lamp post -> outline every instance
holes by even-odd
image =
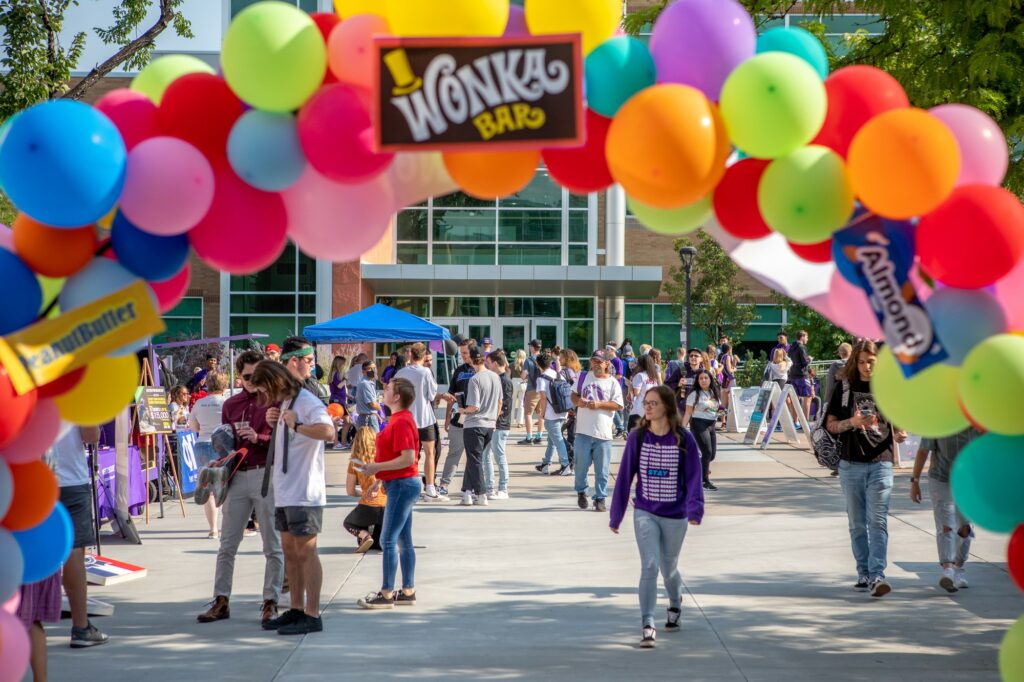
[[[692,314],[691,287],[692,289],[692,270],[697,250],[692,246],[685,246],[680,248],[679,255],[684,270],[685,278],[685,306],[682,330],[683,336],[681,343],[685,350],[692,346],[691,328]]]

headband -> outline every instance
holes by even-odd
[[[283,361],[286,361],[294,357],[303,357],[313,355],[315,351],[312,346],[308,346],[282,354],[279,358]]]

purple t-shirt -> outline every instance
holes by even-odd
[[[634,478],[637,478],[634,507],[657,516],[678,519],[684,518],[700,522],[704,512],[704,501],[701,479],[700,453],[694,437],[687,431],[683,431],[684,447],[680,448],[674,433],[658,436],[649,431],[645,432],[643,442],[639,442],[641,432],[638,428],[630,434],[622,458],[612,497],[610,527],[617,529],[625,515]]]

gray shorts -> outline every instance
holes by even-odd
[[[90,483],[80,485],[60,487],[60,501],[66,508],[71,518],[73,533],[73,548],[77,549],[95,545],[95,529],[93,525],[93,490]]]
[[[276,507],[275,512],[275,527],[278,532],[286,532],[296,536],[308,537],[320,534],[322,527],[323,507]]]

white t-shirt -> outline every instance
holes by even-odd
[[[713,421],[717,420],[718,414],[719,403],[711,394],[701,390],[694,390],[687,396],[686,405],[694,407],[692,418],[704,419]]]
[[[198,442],[210,442],[213,431],[222,424],[222,411],[223,405],[227,398],[223,395],[209,395],[195,402],[190,417],[190,423],[195,421],[198,425]]]
[[[789,365],[786,361],[779,363],[770,363],[768,364],[770,379],[777,381],[788,381]]]
[[[321,507],[326,505],[325,461],[325,442],[309,438],[287,427],[282,417],[278,424],[276,437],[273,478],[275,507]],[[309,391],[301,389],[291,409],[297,413],[297,421],[303,425],[318,424],[332,425],[332,421],[322,401]],[[289,438],[288,449],[288,472],[283,471],[285,438]],[[287,408],[291,401],[282,404],[282,412]]]
[[[53,444],[45,456],[54,472],[60,487],[85,485],[90,483],[90,474],[86,451],[79,427],[73,426],[68,431],[64,437]]]
[[[617,403],[620,407],[624,406],[623,394],[618,380],[613,377],[597,378],[593,372],[588,372],[580,387],[577,381],[573,386],[573,391],[579,395],[582,400],[611,401]],[[599,440],[612,440],[614,431],[614,423],[613,412],[609,410],[593,410],[588,408],[580,407],[577,411],[577,423],[576,430],[577,434],[583,434]]]
[[[550,398],[549,387],[553,381],[557,379],[557,372],[550,367],[537,378],[536,391],[546,397],[544,420],[562,420],[566,419],[568,413],[559,414],[552,409]]]
[[[633,389],[639,393],[632,399],[631,415],[643,415],[644,413],[642,404],[647,391],[661,383],[656,379],[651,379],[646,372],[641,372],[634,376],[631,383]]]
[[[430,370],[420,365],[409,364],[405,366],[395,374],[395,378],[402,378],[411,382],[414,387],[416,396],[410,410],[418,428],[423,428],[435,424],[437,420],[432,404],[437,392],[437,383]]]

